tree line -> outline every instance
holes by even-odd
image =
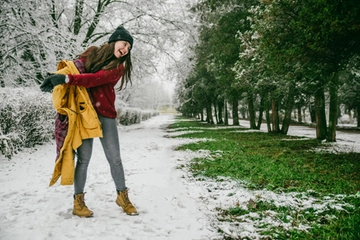
[[[137,91],[142,91],[141,86],[157,77],[158,72],[162,71],[162,77],[166,79],[177,71],[172,65],[176,65],[177,60],[174,52],[182,48],[178,44],[180,40],[192,34],[194,23],[186,6],[191,0],[180,1],[158,0],[149,1],[143,0],[126,1],[112,0],[66,0],[62,1],[48,0],[0,0],[0,87],[35,87],[41,83],[48,73],[56,70],[57,64],[61,59],[73,59],[91,45],[99,46],[107,42],[110,35],[120,24],[128,29],[135,39],[132,51],[133,71],[132,78],[134,87],[126,89],[119,94],[118,98],[127,103],[140,102],[134,97],[141,95],[150,101],[147,93],[133,93]],[[164,95],[164,89],[153,89],[155,95]],[[160,65],[166,71],[158,70]]]
[[[239,125],[239,115],[245,110],[252,129],[259,129],[262,122],[266,123],[269,132],[287,134],[293,113],[297,114],[297,122],[302,122],[304,109],[309,109],[312,122],[316,123],[316,137],[321,140],[336,141],[336,125],[340,114],[339,107],[344,105],[346,113],[354,112],[359,128],[360,126],[360,73],[359,69],[360,59],[360,6],[357,0],[234,0],[217,1],[213,0],[203,0],[192,9],[198,16],[199,22],[197,43],[191,46],[195,54],[187,59],[193,67],[177,86],[177,91],[179,111],[188,116],[199,116],[210,123],[228,124],[228,117],[232,116],[234,125]]]

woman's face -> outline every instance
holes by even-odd
[[[115,42],[114,50],[114,54],[116,58],[119,58],[124,56],[128,54],[130,50],[131,46],[129,42],[121,40]]]

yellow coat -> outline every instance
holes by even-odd
[[[102,132],[101,125],[96,112],[93,107],[87,91],[85,87],[62,84],[55,87],[52,94],[53,105],[57,112],[63,115],[68,115],[68,131],[58,157],[55,163],[55,166],[52,178],[50,182],[51,187],[61,177],[60,185],[72,185],[74,182],[74,176],[75,164],[74,159],[75,155],[75,151],[82,143],[82,139],[102,137]],[[63,60],[59,62],[56,74],[80,74],[74,63],[70,61]]]

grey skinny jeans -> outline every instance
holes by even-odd
[[[123,191],[126,189],[124,171],[120,154],[120,148],[117,125],[116,124],[116,119],[108,118],[98,115],[100,121],[102,125],[103,136],[104,137],[100,139],[105,155],[110,166],[111,174],[115,184],[117,191]],[[90,160],[92,153],[93,143],[93,139],[84,139],[82,144],[77,150],[77,161],[75,169],[74,186],[75,194],[83,193],[86,181],[87,175],[87,171]]]

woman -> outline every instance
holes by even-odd
[[[120,25],[110,37],[107,43],[99,47],[94,46],[90,47],[73,61],[75,65],[81,74],[70,74],[66,75],[56,74],[46,78],[41,86],[41,91],[50,92],[59,84],[65,84],[78,86],[82,86],[88,89],[89,96],[101,123],[103,137],[100,140],[107,159],[110,165],[111,174],[115,184],[117,192],[117,196],[116,203],[129,215],[138,215],[137,211],[128,198],[128,189],[125,184],[125,180],[124,171],[120,154],[119,140],[116,122],[117,113],[115,107],[115,93],[114,88],[117,83],[121,79],[119,90],[130,81],[131,84],[131,73],[132,67],[130,50],[133,46],[133,39],[130,33]],[[83,140],[81,146],[77,148],[77,160],[74,177],[74,203],[73,214],[82,217],[89,217],[93,216],[93,212],[88,209],[84,201],[84,189],[86,181],[88,165],[91,157],[93,144],[93,138]]]

